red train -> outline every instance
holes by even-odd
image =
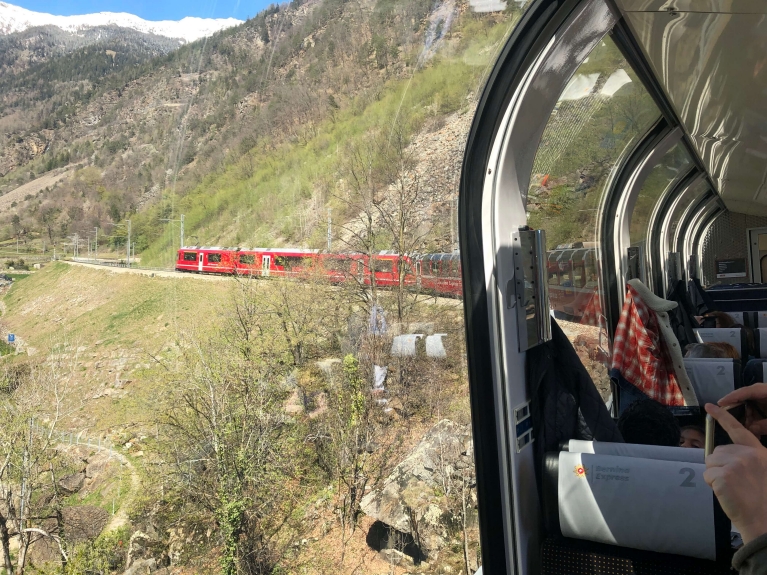
[[[317,250],[255,248],[251,249],[210,247],[185,247],[177,251],[176,271],[221,274],[248,274],[264,276],[294,276],[321,271],[333,282],[339,283],[352,278],[369,285],[373,274],[377,286],[390,287],[398,285],[399,278],[398,267],[399,255],[383,251],[373,256],[373,270],[371,275],[369,255],[356,253],[344,254],[322,253]],[[404,284],[424,291],[442,295],[460,296],[462,292],[460,258],[458,254],[441,253],[404,256],[401,261],[404,268]]]
[[[320,271],[332,282],[338,283],[354,278],[368,286],[371,280],[370,258],[367,254],[349,253],[324,253],[316,250],[257,248],[195,247],[178,249],[176,271],[216,274],[249,274],[263,276],[293,276]],[[596,244],[581,242],[559,246],[547,254],[547,261],[550,304],[552,309],[577,319],[582,317],[598,288],[598,265]],[[406,286],[441,295],[462,296],[460,255],[456,254],[439,253],[404,256],[402,260],[405,267],[404,282]],[[398,285],[397,254],[382,252],[373,256],[376,286],[391,287]]]
[[[577,243],[559,245],[547,254],[547,263],[550,305],[553,310],[578,319],[583,317],[598,290],[599,266],[596,242],[575,242]]]

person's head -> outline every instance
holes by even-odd
[[[724,312],[717,311],[713,311],[704,315],[703,318],[704,320],[713,318],[715,321],[715,328],[729,328],[734,327],[737,323],[733,317],[728,314]]]
[[[618,421],[618,427],[622,436],[627,443],[677,447],[680,443],[680,428],[678,422],[668,408],[655,401],[648,399],[641,399],[629,405],[623,412]]]
[[[695,425],[689,425],[681,428],[681,436],[679,444],[680,447],[689,448],[704,448],[705,444],[705,433],[702,427]]]
[[[709,342],[705,343],[696,343],[688,345],[685,349],[685,357],[690,358],[720,358],[724,359],[729,358],[736,359],[740,359],[738,351],[730,344],[723,342]]]

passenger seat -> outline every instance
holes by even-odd
[[[710,403],[716,403],[723,397],[734,390],[742,386],[741,362],[735,359],[707,358],[684,358],[685,369],[692,384],[700,406]]]
[[[741,359],[748,358],[749,352],[749,348],[746,334],[744,330],[740,328],[733,327],[731,328],[695,328],[694,331],[700,343],[720,342],[732,345],[739,352]]]
[[[761,359],[751,359],[745,366],[743,374],[743,384],[746,386],[752,385],[759,382],[767,382],[767,359],[759,358]]]
[[[543,483],[543,510],[547,532],[558,547],[563,538],[582,542],[584,551],[592,554],[595,548],[585,542],[622,548],[616,552],[621,555],[632,550],[641,550],[640,558],[669,560],[687,558],[691,565],[705,568],[689,570],[671,569],[667,571],[678,573],[726,573],[732,554],[730,534],[731,524],[704,479],[705,463],[574,452],[546,453]],[[578,569],[567,571],[547,567],[544,557],[544,573],[608,572]],[[645,573],[635,564],[631,573]],[[580,547],[572,542],[571,547]]]

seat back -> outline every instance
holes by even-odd
[[[767,382],[767,359],[763,359],[751,359],[746,365],[743,372],[743,385],[746,386],[753,385],[754,383]]]
[[[705,464],[704,449],[698,449],[662,446],[607,442],[598,442],[572,439],[567,442],[565,452],[618,456],[673,461]]]
[[[700,343],[719,342],[727,343],[733,346],[739,353],[741,358],[748,358],[748,346],[745,332],[740,328],[695,328],[694,331],[698,340]]]
[[[740,361],[732,359],[684,358],[685,369],[691,382],[700,406],[710,403],[714,403],[732,391],[742,386],[741,367]]]
[[[762,327],[754,330],[754,343],[755,351],[758,355],[759,358],[767,358],[767,328]]]
[[[571,452],[547,453],[544,468],[544,510],[547,528],[551,534],[623,547],[714,560],[725,560],[729,557],[730,525],[703,478],[705,464]]]

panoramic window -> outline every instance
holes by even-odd
[[[550,304],[556,319],[572,342],[578,338],[584,344],[576,347],[604,398],[609,396],[610,386],[605,365],[609,348],[603,320],[600,282],[597,220],[599,207],[610,171],[622,153],[658,119],[659,111],[613,42],[606,36],[579,67],[562,93],[551,115],[538,147],[527,201],[528,223],[532,228],[545,230],[549,252],[547,258]]]
[[[671,213],[669,219],[669,225],[666,234],[666,238],[669,243],[667,246],[661,246],[661,248],[671,252],[676,251],[676,246],[672,245],[673,239],[678,227],[681,223],[682,217],[689,206],[703,196],[707,191],[710,188],[704,179],[699,179],[696,183],[689,187],[683,192]],[[665,253],[661,255],[665,258],[669,254]]]
[[[682,144],[676,144],[664,155],[660,162],[653,167],[642,187],[637,198],[630,222],[630,240],[632,246],[641,246],[644,253],[648,230],[649,221],[653,208],[663,193],[691,164],[691,158]]]
[[[457,260],[429,261],[431,255],[458,253],[457,199],[464,148],[488,76],[529,2],[520,0],[404,0],[201,3],[111,1],[115,14],[88,14],[61,21],[78,3],[48,3],[54,17],[0,2],[0,47],[0,265],[15,268],[13,285],[0,285],[4,306],[0,332],[17,336],[0,350],[0,462],[0,501],[29,486],[8,525],[29,527],[9,541],[13,572],[123,573],[131,550],[132,569],[166,568],[191,573],[476,573],[481,559],[461,284],[432,277],[458,275]],[[396,257],[422,257],[433,272],[418,279],[408,265],[402,287],[378,284],[374,272],[394,273]],[[61,547],[39,537],[58,516]],[[229,274],[237,264],[258,266],[255,274]],[[275,273],[275,268],[311,267],[311,274]],[[368,270],[362,264],[380,252],[391,254]],[[322,274],[320,262],[355,274]],[[117,275],[109,271],[128,258],[134,268]],[[209,246],[196,259],[184,246]],[[74,265],[73,255],[104,267]]]

